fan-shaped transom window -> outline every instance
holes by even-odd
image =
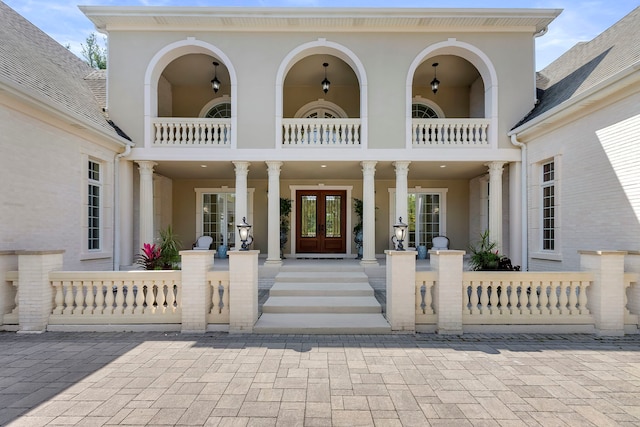
[[[412,118],[419,119],[431,119],[439,117],[438,113],[430,107],[424,104],[416,103],[412,103]]]
[[[215,105],[206,113],[204,117],[209,118],[231,118],[231,103],[227,102],[223,102]]]

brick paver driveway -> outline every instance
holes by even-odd
[[[450,337],[428,334],[368,336],[295,336],[206,334],[197,336],[171,333],[47,333],[39,335],[0,333],[0,425],[128,425],[325,426],[532,425],[640,425],[640,338],[636,336],[616,338],[598,338],[587,335],[469,335]]]

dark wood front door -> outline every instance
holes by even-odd
[[[296,192],[296,253],[346,253],[346,191],[334,190],[305,190]]]

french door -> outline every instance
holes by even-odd
[[[346,191],[338,190],[298,190],[296,194],[296,252],[301,253],[346,253]]]

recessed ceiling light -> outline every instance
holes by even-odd
[[[325,168],[328,166],[326,164],[322,164],[321,167],[321,168]]]
[[[201,168],[205,168],[208,166],[204,164],[201,164],[200,166]]]
[[[448,166],[446,165],[442,164],[444,165],[440,165],[440,168],[445,168]]]

